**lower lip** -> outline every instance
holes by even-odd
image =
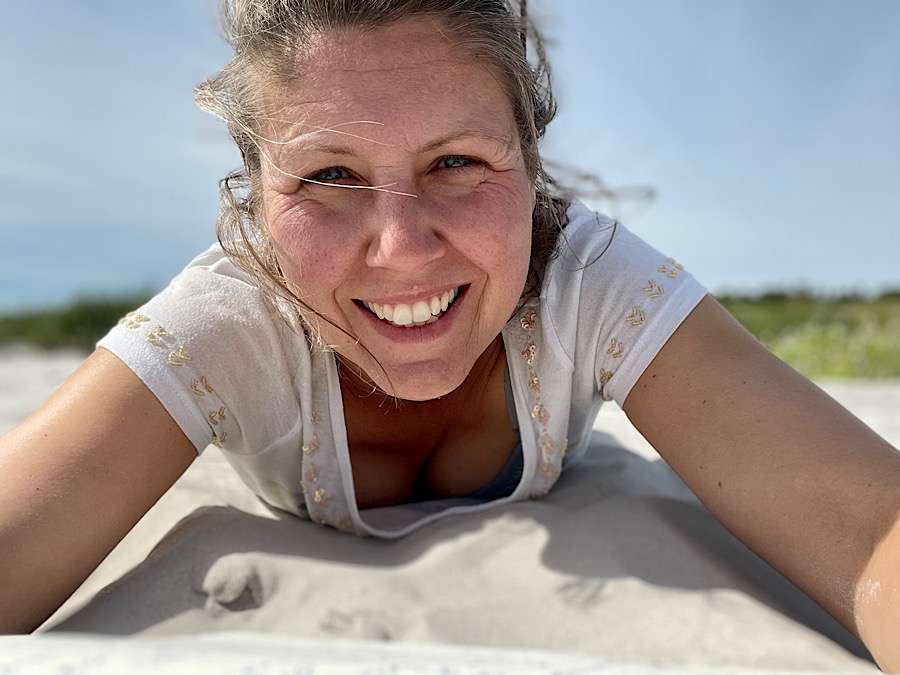
[[[395,342],[411,344],[432,342],[450,331],[461,309],[462,304],[466,298],[469,286],[465,286],[460,289],[458,296],[446,311],[442,313],[437,321],[426,325],[407,327],[398,327],[379,318],[369,310],[354,303],[361,312],[366,315],[371,322],[374,330],[382,336]]]

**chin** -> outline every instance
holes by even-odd
[[[394,385],[394,395],[398,398],[403,400],[421,402],[437,399],[445,396],[453,392],[461,382],[443,380],[438,378],[418,379],[399,378],[395,376],[391,378]],[[389,383],[385,380],[380,388],[387,393],[391,393]]]
[[[386,367],[390,379],[389,383],[384,374],[376,365],[370,373],[375,383],[382,391],[403,400],[421,402],[437,399],[446,396],[458,388],[465,380],[468,372],[457,368],[446,369],[438,367],[435,362],[424,362],[420,364],[411,364],[406,367],[401,366],[396,368]]]
[[[434,389],[424,390],[418,389],[411,391],[399,391],[397,398],[407,401],[416,402],[424,402],[439,399],[453,391],[453,389],[444,388],[439,390]]]

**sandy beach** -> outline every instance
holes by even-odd
[[[604,672],[724,673],[731,672],[879,672],[862,644],[799,590],[740,543],[713,518],[614,404],[608,403],[596,421],[589,460],[564,476],[548,497],[438,522],[397,541],[363,539],[300,520],[267,507],[250,492],[215,448],[209,448],[146,515],[64,605],[32,636],[0,638],[0,670],[18,675],[64,665],[73,673],[145,672],[203,672],[239,672],[234,664],[254,665],[256,672],[491,672],[501,673]],[[0,434],[38,406],[84,357],[80,353],[8,348],[0,352]],[[893,445],[900,446],[900,381],[825,381],[816,383]],[[306,670],[277,670],[301,662]],[[167,663],[150,655],[167,653]]]

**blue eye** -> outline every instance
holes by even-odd
[[[330,167],[328,168],[307,176],[309,180],[326,183],[341,180],[349,177],[347,170],[341,167]]]
[[[443,168],[452,169],[464,169],[475,164],[476,160],[463,156],[448,156],[440,159],[439,161]]]

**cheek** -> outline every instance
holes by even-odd
[[[269,210],[269,230],[279,264],[288,280],[301,287],[303,293],[317,295],[323,291],[337,286],[343,274],[349,267],[349,258],[353,253],[351,248],[341,244],[351,237],[345,219],[314,203],[305,203],[294,203],[280,211],[276,208]]]
[[[532,210],[528,190],[507,184],[487,182],[464,199],[443,210],[443,217],[454,224],[447,230],[454,233],[453,245],[469,258],[478,261],[481,267],[490,270],[502,269],[510,276],[525,275],[530,257]]]

